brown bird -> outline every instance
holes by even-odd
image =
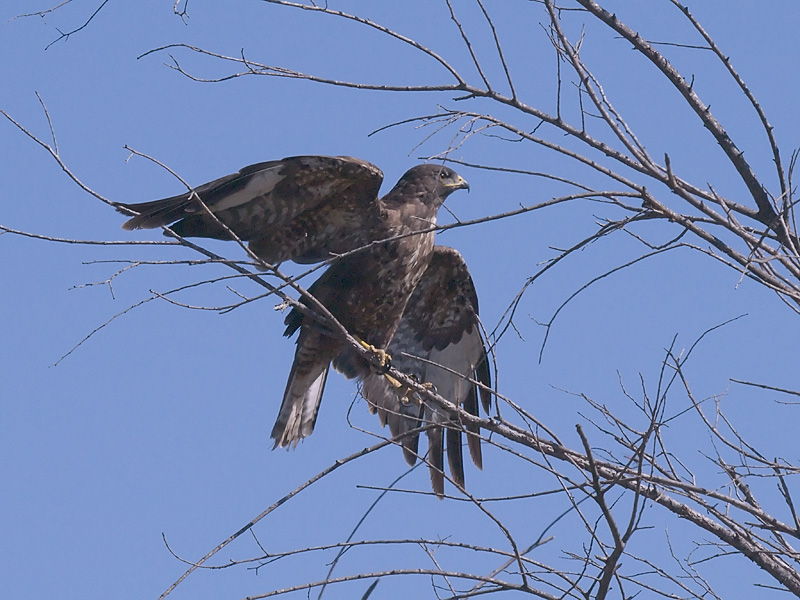
[[[391,191],[379,201],[382,218],[374,221],[368,236],[373,240],[385,240],[361,252],[336,260],[308,290],[354,336],[377,349],[386,348],[396,331],[407,303],[428,266],[434,246],[434,233],[431,229],[435,224],[438,209],[451,192],[468,186],[466,182],[449,168],[433,165],[419,165],[408,171]],[[326,327],[295,309],[286,318],[286,336],[300,329],[295,357],[278,417],[271,434],[277,447],[295,444],[312,433],[330,363],[348,378],[362,378],[372,373],[369,364]]]
[[[437,211],[449,194],[458,189],[469,189],[465,180],[446,166],[427,164],[412,167],[384,198],[377,197],[382,180],[381,170],[370,163],[349,157],[302,156],[256,164],[177,196],[140,204],[117,204],[118,211],[134,216],[122,226],[128,230],[166,226],[180,236],[247,240],[251,252],[271,265],[290,259],[302,263],[318,262],[369,245],[363,250],[336,260],[308,290],[352,335],[377,349],[384,349],[392,339],[408,301],[429,264],[433,250]],[[330,364],[349,378],[362,378],[372,373],[368,364],[321,321],[293,309],[286,318],[286,336],[299,331],[296,351],[279,414],[271,435],[276,446],[292,446],[312,433]]]

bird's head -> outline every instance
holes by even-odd
[[[447,166],[435,164],[422,164],[411,168],[402,176],[395,189],[402,189],[406,193],[410,192],[415,196],[425,198],[427,203],[441,205],[449,194],[459,189],[469,189],[469,184],[459,175]]]
[[[439,166],[437,175],[438,179],[439,193],[446,197],[449,194],[459,189],[465,189],[469,191],[469,185],[467,181],[448,167]]]

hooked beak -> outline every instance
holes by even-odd
[[[453,183],[447,184],[447,187],[452,189],[453,191],[459,189],[465,189],[469,191],[470,187],[467,181],[459,175],[457,181]]]

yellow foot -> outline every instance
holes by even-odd
[[[412,403],[418,404],[422,404],[422,399],[416,394],[415,394],[411,388],[404,385],[387,375],[386,376],[395,387],[400,388],[405,388],[403,393],[398,390],[399,401],[403,404],[408,405]],[[424,382],[419,385],[429,390],[435,392],[436,390],[436,386],[428,382]]]
[[[361,345],[375,354],[378,360],[379,367],[371,367],[376,374],[383,375],[390,385],[394,387],[401,403],[408,405],[412,403],[421,404],[422,402],[421,398],[414,394],[412,389],[387,373],[391,365],[391,356],[384,350],[376,347],[361,339],[357,336],[356,339]],[[420,384],[427,389],[436,392],[436,386],[428,382]]]
[[[360,344],[375,354],[378,360],[379,367],[375,369],[378,374],[385,374],[391,366],[391,356],[384,350],[376,347],[356,337]],[[399,387],[401,384],[392,378],[390,379],[395,387]]]

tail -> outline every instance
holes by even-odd
[[[336,342],[321,332],[303,328],[299,335],[294,359],[279,413],[271,433],[271,438],[275,440],[274,447],[294,447],[302,439],[309,436],[313,432],[331,360],[337,354],[338,348]]]

